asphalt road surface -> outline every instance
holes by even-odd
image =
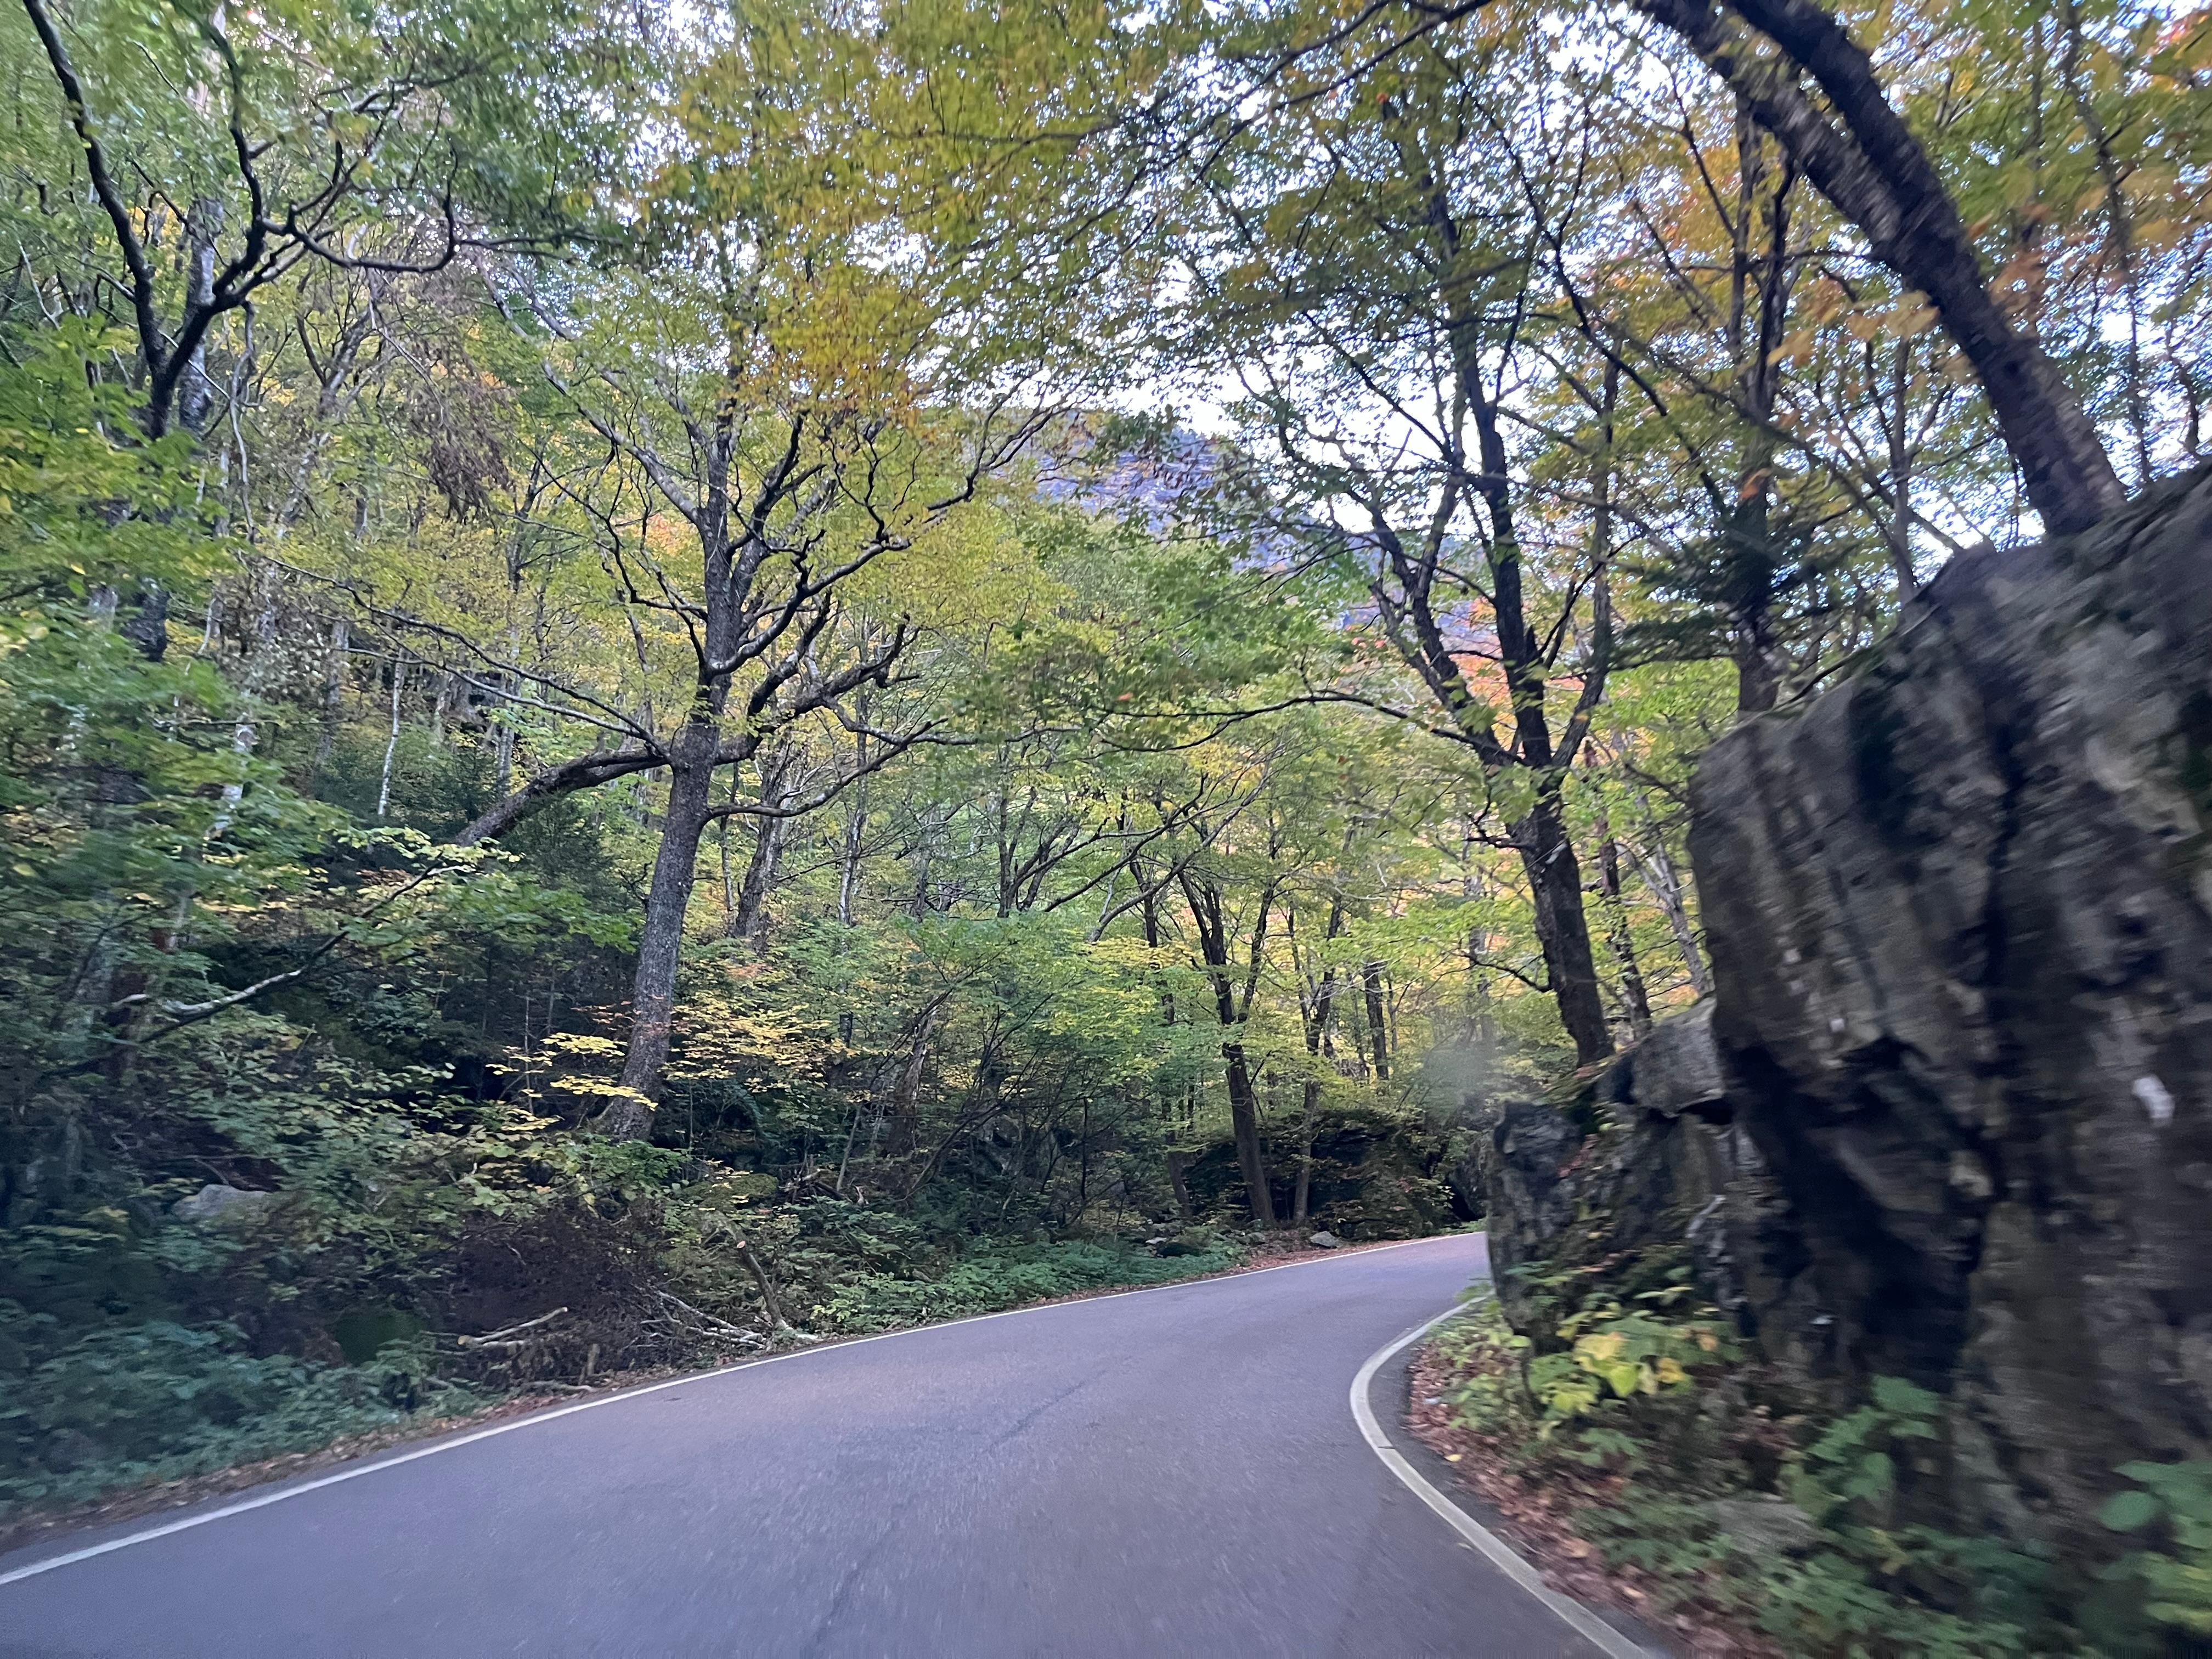
[[[1474,1551],[1385,1470],[1353,1424],[1346,1390],[1370,1354],[1443,1309],[1486,1267],[1480,1237],[1456,1237],[822,1348],[557,1415],[0,1585],[0,1654],[15,1659],[84,1656],[441,1659],[447,1656],[1586,1656],[1595,1650]],[[176,1519],[167,1515],[0,1557],[0,1573]],[[1402,1384],[1387,1367],[1374,1402],[1386,1425],[1401,1422]]]

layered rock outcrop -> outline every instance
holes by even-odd
[[[1714,747],[1698,772],[1691,843],[1717,982],[1714,1030],[1741,1122],[1790,1206],[1842,1370],[1906,1375],[1952,1397],[1975,1520],[2015,1534],[2062,1535],[2081,1525],[2125,1460],[2203,1457],[2212,1451],[2212,481],[2168,489],[2081,538],[1957,557],[1850,677],[1795,714],[1752,721]]]
[[[1566,1249],[1563,1212],[1605,1212],[1617,1234],[1680,1226],[1710,1291],[1734,1309],[1760,1352],[1813,1379],[1911,1376],[1953,1402],[1954,1522],[2065,1547],[2094,1534],[2094,1511],[2124,1461],[2212,1456],[2212,480],[2164,490],[2081,538],[1956,557],[1882,642],[1825,695],[1743,726],[1714,747],[1698,771],[1691,844],[1717,985],[1709,1012],[1712,1076],[1650,1095],[1713,1092],[1672,1115],[1646,1102],[1645,1060],[1624,1061],[1632,1110],[1615,1114],[1603,1176],[1579,1145],[1563,1145],[1544,1188],[1542,1129],[1510,1113],[1492,1170],[1493,1249],[1504,1259]],[[1649,1073],[1685,1076],[1679,1054]]]

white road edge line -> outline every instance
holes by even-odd
[[[1325,1255],[1203,1279],[1180,1280],[943,1322],[755,1358],[526,1415],[494,1425],[441,1439],[405,1452],[282,1487],[0,1573],[0,1588],[77,1563],[279,1503],[290,1498],[482,1441],[599,1407],[769,1364],[970,1323],[1041,1313],[1111,1299],[1173,1290],[1188,1290],[1274,1272],[1352,1259],[1394,1249],[1433,1244],[1460,1236],[1449,1234],[1348,1251],[1342,1256]]]
[[[1501,1538],[1472,1517],[1447,1494],[1428,1481],[1392,1443],[1376,1419],[1369,1399],[1373,1377],[1384,1364],[1438,1324],[1464,1310],[1464,1304],[1445,1310],[1385,1346],[1365,1362],[1351,1385],[1350,1401],[1352,1413],[1366,1442],[1389,1472],[1498,1569],[1610,1659],[1655,1659],[1654,1651],[1632,1641],[1581,1604],[1551,1589],[1531,1565]]]

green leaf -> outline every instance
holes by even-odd
[[[2115,1532],[2132,1532],[2155,1520],[2160,1513],[2160,1505],[2151,1494],[2139,1490],[2133,1490],[2115,1494],[2100,1510],[2100,1520],[2106,1528]]]

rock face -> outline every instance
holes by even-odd
[[[1952,1531],[2001,1534],[2088,1560],[2115,1547],[2094,1516],[2126,1461],[2212,1458],[2212,476],[2158,494],[2079,538],[1958,557],[1848,678],[1814,701],[1745,725],[1711,750],[1698,776],[1691,842],[1717,986],[1715,998],[1613,1062],[1567,1105],[1509,1108],[1487,1159],[1491,1246],[1509,1316],[1536,1328],[1520,1267],[1559,1269],[1683,1255],[1776,1377],[1840,1404],[1879,1375],[1907,1376],[1950,1401],[1948,1480],[1920,1498]]]
[[[1716,1527],[1755,1556],[1771,1557],[1811,1550],[1820,1539],[1818,1528],[1804,1510],[1780,1499],[1753,1497],[1711,1500],[1698,1506]]]
[[[1444,1138],[1417,1121],[1373,1106],[1346,1105],[1328,1110],[1313,1129],[1307,1223],[1349,1242],[1415,1235],[1448,1225],[1453,1218],[1453,1192],[1435,1168],[1444,1150]],[[1224,1133],[1183,1166],[1184,1186],[1200,1213],[1241,1213],[1246,1204],[1244,1184],[1233,1146]],[[1296,1182],[1307,1152],[1297,1118],[1287,1113],[1268,1122],[1262,1141],[1277,1216],[1287,1218],[1294,1212]]]
[[[1714,1006],[1710,1001],[1656,1027],[1644,1042],[1608,1064],[1571,1109],[1531,1103],[1507,1107],[1494,1133],[1489,1169],[1489,1251],[1507,1317],[1525,1329],[1536,1322],[1529,1275],[1607,1262],[1631,1271],[1640,1256],[1666,1267],[1686,1257],[1704,1292],[1764,1349],[1793,1359],[1809,1374],[1808,1350],[1822,1334],[1806,1285],[1804,1248],[1757,1147],[1735,1118],[1736,1096],[1713,1037]],[[1602,1134],[1589,1127],[1601,1116],[1610,1127]]]
[[[1848,1378],[1899,1374],[1947,1394],[1954,1407],[1957,1520],[2022,1537],[2084,1541],[2119,1462],[2212,1455],[2212,481],[2199,477],[2069,541],[1958,556],[1850,678],[1798,710],[1751,721],[1713,748],[1698,775],[1692,848],[1717,978],[1712,1026],[1733,1123],[1754,1147],[1802,1258],[1795,1282],[1825,1326],[1769,1322],[1760,1342],[1800,1343],[1798,1358]]]

